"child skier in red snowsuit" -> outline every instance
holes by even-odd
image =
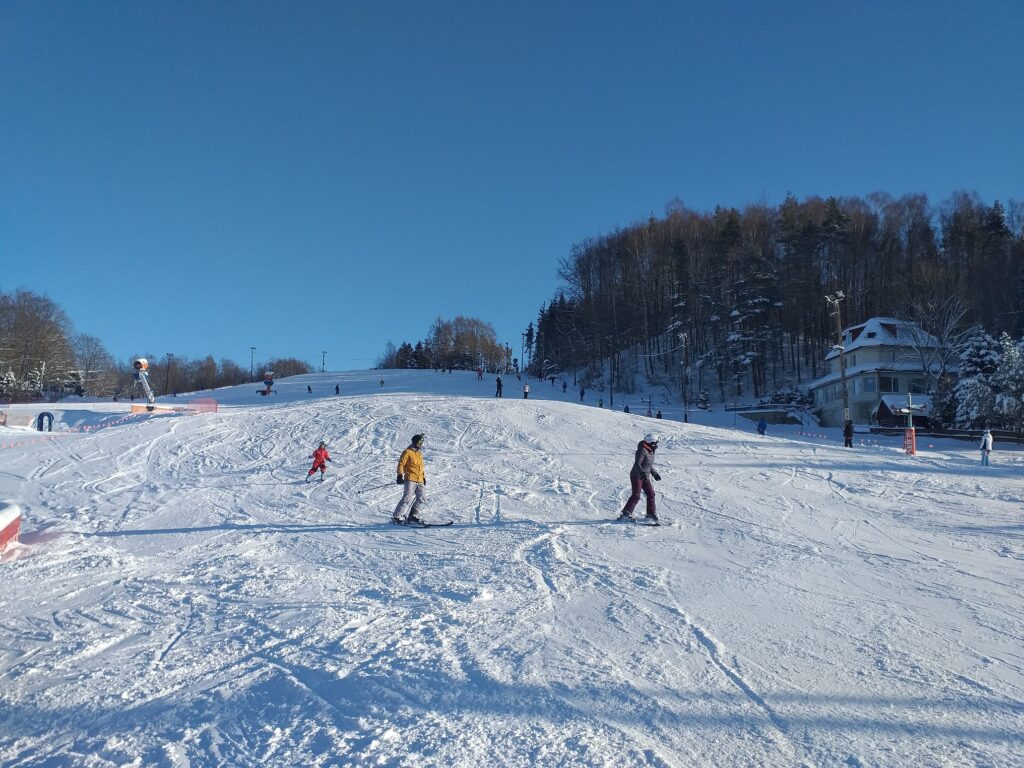
[[[311,456],[315,460],[307,474],[306,481],[307,483],[319,468],[320,474],[320,480],[323,481],[326,470],[326,462],[332,461],[329,455],[325,442],[320,442],[318,447]]]

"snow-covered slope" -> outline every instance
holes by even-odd
[[[258,399],[253,385],[211,393],[225,406],[215,415],[126,418],[107,413],[77,419],[92,428],[0,448],[0,498],[16,499],[24,509],[22,542],[0,566],[0,765],[453,765],[457,766],[1024,765],[1024,462],[1003,452],[982,472],[975,451],[952,445],[909,459],[889,445],[855,447],[630,416],[578,404],[578,393],[537,383],[526,402],[514,377],[506,380],[506,400],[493,399],[493,376],[407,372],[371,372],[300,376],[277,383],[278,394]],[[412,433],[427,432],[428,518],[455,521],[453,527],[413,530],[386,524],[396,500],[395,461]],[[627,474],[637,440],[651,428],[661,431],[659,509],[672,524],[656,528],[611,522],[628,494]],[[302,482],[318,440],[327,439],[334,460],[324,484]]]

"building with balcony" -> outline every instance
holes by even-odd
[[[851,421],[858,424],[868,424],[876,421],[884,397],[886,414],[890,414],[897,402],[906,402],[906,394],[923,396],[915,399],[915,405],[930,406],[930,398],[926,396],[929,379],[933,380],[941,372],[934,366],[928,376],[924,368],[927,349],[938,347],[939,341],[911,323],[893,318],[876,317],[843,330],[843,348],[846,359],[846,378]],[[813,409],[823,426],[837,427],[843,425],[843,408],[840,366],[840,348],[834,347],[826,357],[827,373],[808,386],[814,399]],[[919,414],[927,417],[927,412],[915,412],[915,420]]]

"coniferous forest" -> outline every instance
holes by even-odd
[[[924,195],[797,199],[789,195],[779,206],[755,205],[697,213],[676,201],[664,215],[576,243],[558,269],[563,284],[527,329],[532,355],[527,368],[539,377],[558,371],[589,371],[598,381],[611,374],[616,388],[629,391],[638,372],[676,392],[686,388],[684,371],[690,366],[689,389],[710,392],[719,400],[765,396],[782,387],[805,384],[823,374],[823,359],[837,339],[835,315],[824,297],[843,292],[839,315],[845,327],[878,315],[911,320],[943,340],[975,326],[994,336],[1004,333],[1018,339],[1024,331],[1024,203],[981,202],[975,194],[961,193],[935,206]]]

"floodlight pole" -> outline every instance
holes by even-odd
[[[327,353],[326,351],[322,351],[322,359],[321,372],[325,372],[325,358]]]
[[[250,373],[250,382],[254,380],[254,355],[256,347],[251,345],[250,350],[251,350]]]
[[[827,295],[825,299],[833,309],[832,314],[836,321],[837,344],[834,348],[839,349],[839,363],[841,383],[841,393],[843,405],[843,427],[850,420],[849,411],[849,403],[846,374],[845,347],[843,337],[840,303],[845,297],[842,291],[837,291],[835,295]]]
[[[170,368],[174,357],[173,353],[168,352],[166,355],[167,359],[167,363],[165,371],[165,397],[169,392],[169,380]]]

